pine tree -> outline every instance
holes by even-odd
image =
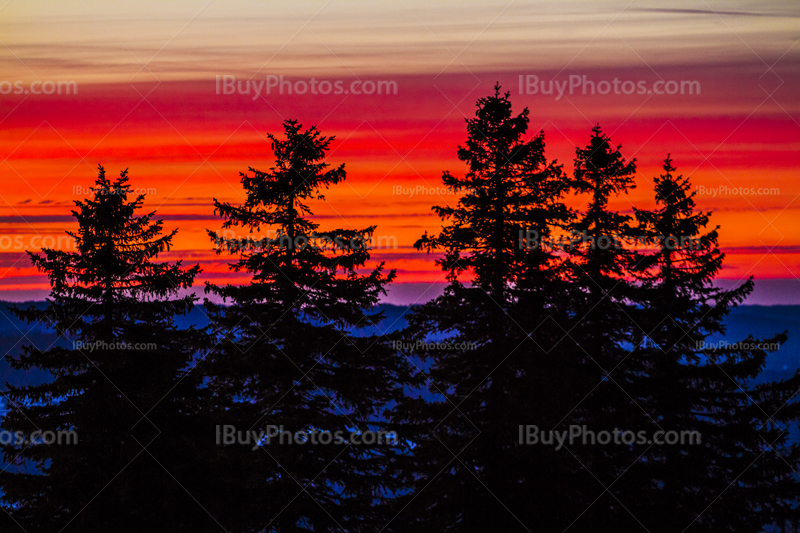
[[[207,291],[223,299],[223,304],[209,304],[212,325],[221,340],[203,364],[221,414],[220,424],[232,425],[243,437],[247,430],[273,434],[271,441],[250,442],[252,446],[225,446],[225,459],[231,472],[230,482],[246,492],[237,506],[238,528],[248,531],[379,531],[388,519],[378,511],[401,488],[391,474],[405,447],[382,445],[289,443],[288,437],[300,431],[342,432],[347,440],[351,431],[392,431],[396,427],[388,422],[390,404],[400,398],[409,370],[384,338],[357,332],[380,323],[383,317],[374,308],[396,271],[383,272],[383,262],[366,274],[357,273],[367,263],[374,226],[359,230],[335,229],[322,232],[313,220],[310,202],[324,200],[321,190],[346,180],[344,165],[332,167],[324,161],[333,137],[322,136],[315,126],[304,130],[296,120],[283,123],[285,140],[270,136],[276,164],[268,173],[251,168],[240,176],[247,198],[241,207],[215,200],[215,212],[225,219],[223,230],[240,227],[246,234],[235,238],[209,230],[210,237],[219,245],[218,252],[239,256],[230,269],[252,274],[250,283],[240,286],[207,286]],[[264,235],[262,230],[274,230],[275,236]]]
[[[646,362],[646,375],[635,389],[641,405],[653,419],[652,429],[684,434],[684,442],[646,446],[641,459],[619,481],[626,487],[624,503],[649,531],[761,531],[764,525],[798,517],[794,502],[800,488],[795,473],[800,465],[800,447],[787,444],[788,428],[800,415],[794,396],[800,386],[800,373],[785,381],[757,382],[769,353],[786,340],[785,332],[770,339],[748,338],[720,348],[708,342],[709,336],[725,334],[723,319],[754,290],[752,278],[733,290],[725,291],[712,285],[723,263],[724,255],[718,248],[718,228],[707,230],[710,213],[696,211],[690,179],[677,175],[668,156],[663,165],[664,173],[655,179],[656,210],[635,212],[643,234],[652,239],[655,250],[642,264],[638,275],[641,285],[639,323],[641,336],[634,356]]]
[[[163,235],[163,222],[150,219],[154,213],[138,214],[145,196],[128,199],[131,192],[126,169],[112,182],[101,166],[91,198],[75,202],[78,232],[66,232],[76,240],[77,252],[49,249],[29,254],[34,265],[50,278],[51,292],[46,308],[15,309],[16,316],[53,327],[62,340],[44,351],[29,345],[18,358],[8,357],[14,369],[41,369],[53,377],[42,385],[22,387],[7,386],[11,409],[1,425],[5,431],[26,434],[25,442],[12,441],[1,446],[6,460],[17,469],[0,474],[4,503],[16,524],[27,531],[58,532],[90,532],[164,530],[208,531],[215,524],[184,486],[194,487],[206,470],[192,455],[201,431],[202,397],[195,377],[187,372],[205,337],[194,329],[178,330],[173,320],[192,309],[196,296],[177,296],[178,290],[190,287],[200,267],[183,268],[180,263],[155,262],[157,255],[169,249],[177,230]],[[75,432],[78,440],[46,444],[48,432]],[[45,432],[40,439],[31,434],[36,430]]]
[[[435,401],[409,398],[401,405],[400,413],[421,431],[414,452],[416,491],[400,504],[407,507],[396,530],[449,531],[522,531],[548,522],[555,511],[546,498],[574,470],[575,460],[553,462],[552,450],[537,450],[519,443],[519,426],[525,423],[547,425],[546,414],[555,422],[577,399],[556,377],[557,367],[540,346],[553,346],[563,334],[554,323],[544,323],[548,317],[563,320],[565,285],[559,279],[558,261],[551,247],[537,245],[559,228],[563,230],[573,214],[561,202],[569,185],[560,165],[546,159],[543,131],[526,140],[529,110],[513,116],[508,93],[502,94],[498,85],[493,96],[478,99],[476,117],[467,120],[467,143],[458,149],[458,158],[469,166],[463,178],[444,172],[442,182],[461,196],[456,206],[433,207],[444,223],[438,235],[425,235],[414,245],[419,249],[445,254],[437,262],[451,282],[442,296],[413,310],[406,335],[411,339],[444,338],[450,346],[425,352],[430,369],[429,393]],[[467,286],[460,280],[467,275],[472,279]]]
[[[593,432],[633,429],[647,416],[628,391],[642,371],[640,359],[630,356],[636,310],[633,301],[636,290],[631,274],[642,257],[631,244],[634,231],[630,226],[631,216],[609,210],[609,202],[634,188],[635,160],[627,161],[598,125],[593,128],[590,141],[585,148],[576,148],[573,185],[575,192],[588,195],[586,206],[570,226],[567,236],[570,272],[570,316],[566,347],[577,352],[581,364],[576,374],[582,382],[579,386],[582,399],[558,429],[567,430],[569,424],[582,425]],[[565,445],[567,454],[573,455],[583,468],[574,481],[576,493],[581,493],[586,509],[574,527],[587,531],[612,527],[622,530],[635,526],[628,512],[618,504],[614,483],[636,458],[628,447],[587,445]]]

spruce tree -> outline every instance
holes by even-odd
[[[475,117],[467,120],[467,140],[457,156],[469,166],[464,177],[444,172],[442,182],[461,196],[457,205],[433,207],[444,223],[438,234],[424,236],[414,245],[419,249],[444,254],[437,262],[450,282],[442,296],[413,310],[406,335],[412,339],[441,338],[448,344],[421,354],[430,368],[428,389],[432,400],[408,398],[398,411],[421,431],[414,451],[416,491],[400,504],[404,510],[396,530],[451,531],[522,531],[548,523],[555,512],[547,497],[574,472],[575,461],[554,460],[552,451],[519,444],[520,424],[552,425],[578,401],[557,375],[557,364],[545,354],[564,334],[548,317],[563,321],[565,285],[559,278],[559,262],[553,248],[537,245],[560,227],[563,231],[573,214],[561,202],[570,185],[559,164],[546,160],[544,132],[527,137],[529,109],[513,116],[508,93],[502,94],[496,85],[494,95],[478,100]]]
[[[800,373],[785,381],[767,382],[757,380],[769,353],[786,340],[785,332],[770,339],[734,339],[735,343],[718,346],[710,342],[709,336],[725,334],[723,319],[754,290],[752,278],[728,292],[712,285],[722,266],[724,255],[718,248],[718,229],[707,229],[710,213],[697,211],[689,178],[677,175],[669,156],[663,164],[664,173],[655,179],[656,209],[635,211],[642,233],[651,239],[655,250],[642,264],[638,275],[641,286],[637,322],[641,329],[634,356],[645,362],[646,375],[634,390],[640,404],[653,419],[652,430],[684,433],[684,440],[673,444],[655,444],[645,447],[642,458],[619,480],[626,488],[623,502],[650,532],[697,531],[761,531],[765,525],[797,518],[798,479],[795,474],[800,466],[800,447],[788,444],[788,426],[797,421],[800,411],[794,396],[800,387]]]
[[[567,329],[566,347],[578,354],[580,366],[574,373],[580,380],[581,401],[557,429],[564,431],[571,424],[581,424],[593,432],[633,429],[642,424],[646,414],[627,391],[641,374],[641,360],[630,356],[634,327],[632,321],[636,311],[634,300],[636,289],[631,273],[642,259],[632,242],[634,231],[630,226],[631,217],[609,209],[609,202],[626,194],[634,187],[635,160],[627,161],[597,124],[586,148],[577,148],[574,162],[573,185],[575,192],[589,196],[577,219],[570,225],[566,248],[569,253],[570,320]],[[616,480],[636,459],[628,447],[616,445],[606,446],[580,444],[565,445],[565,453],[573,455],[583,468],[574,481],[576,493],[580,493],[586,508],[574,526],[581,530],[590,531],[612,527],[625,530],[635,524],[629,514],[616,500]]]
[[[223,458],[230,471],[229,483],[245,492],[236,507],[237,531],[377,531],[384,527],[387,519],[379,511],[401,487],[392,474],[405,446],[401,441],[394,445],[288,443],[299,431],[341,432],[347,440],[351,431],[393,431],[387,408],[401,396],[409,371],[385,338],[358,332],[383,320],[375,306],[396,271],[384,272],[382,263],[364,275],[359,273],[369,259],[370,240],[375,228],[322,230],[312,219],[312,201],[323,201],[322,190],[346,180],[345,166],[331,167],[325,160],[333,137],[322,136],[315,126],[305,130],[295,119],[283,123],[285,138],[270,137],[276,164],[266,173],[250,167],[250,173],[240,173],[247,200],[240,206],[215,200],[215,212],[224,219],[223,229],[240,228],[245,234],[232,237],[209,230],[219,252],[238,256],[229,268],[252,275],[247,285],[207,286],[207,291],[222,299],[222,304],[209,303],[211,323],[220,340],[203,364],[220,416],[218,424],[233,426],[242,437],[249,431],[273,435],[271,440],[224,446]],[[262,229],[276,232],[264,237]]]
[[[111,182],[101,166],[91,197],[76,203],[77,232],[66,232],[75,239],[77,251],[47,249],[29,254],[34,265],[50,278],[51,292],[46,308],[15,309],[15,314],[29,322],[39,322],[55,329],[62,340],[44,351],[29,345],[18,358],[7,357],[15,370],[36,368],[53,376],[45,384],[23,387],[7,386],[11,409],[1,424],[4,431],[26,434],[25,442],[13,440],[1,446],[6,461],[12,465],[0,474],[4,504],[20,531],[85,532],[180,530],[206,531],[217,526],[187,490],[194,490],[204,473],[204,465],[194,460],[202,411],[202,395],[195,377],[187,372],[205,337],[193,329],[176,329],[175,317],[190,311],[197,297],[176,295],[179,290],[189,288],[200,268],[154,260],[170,247],[177,230],[163,235],[163,222],[151,220],[154,213],[139,214],[145,195],[132,197],[126,170]],[[78,442],[64,440],[52,444],[30,435],[34,432],[75,432]]]

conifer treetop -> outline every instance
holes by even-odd
[[[537,231],[540,235],[547,235],[554,224],[563,224],[573,216],[561,201],[567,189],[567,182],[560,163],[546,160],[544,131],[526,139],[529,121],[527,108],[514,117],[508,91],[502,94],[498,83],[494,95],[478,99],[475,118],[467,119],[467,140],[458,150],[458,158],[469,166],[465,175],[455,176],[446,170],[442,176],[443,183],[454,191],[463,193],[457,205],[436,206],[432,208],[446,224],[437,235],[424,234],[414,245],[418,250],[445,250],[445,258],[436,261],[448,274],[448,279],[453,283],[463,271],[473,270],[478,284],[492,286],[499,297],[501,279],[510,280],[515,276],[515,264],[520,263],[526,254],[520,247],[519,232]]]
[[[199,264],[185,270],[180,260],[173,263],[152,261],[162,252],[170,250],[177,229],[163,235],[163,220],[153,220],[154,212],[138,215],[146,196],[141,194],[132,199],[127,169],[121,171],[120,176],[113,181],[108,178],[102,165],[98,165],[98,174],[90,198],[74,201],[76,208],[71,211],[78,223],[77,231],[66,231],[75,241],[77,251],[67,251],[44,248],[40,253],[27,252],[34,266],[49,277],[52,289],[51,299],[72,300],[130,302],[176,294],[178,290],[190,287],[200,269]]]

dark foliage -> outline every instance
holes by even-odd
[[[6,460],[17,467],[0,473],[5,502],[15,525],[28,531],[135,531],[164,529],[206,531],[212,521],[180,484],[190,484],[204,473],[192,459],[202,421],[202,396],[196,379],[187,371],[198,349],[208,341],[193,328],[177,329],[173,319],[191,309],[196,296],[176,297],[177,290],[190,287],[200,265],[185,269],[179,263],[154,262],[159,253],[168,250],[176,231],[162,235],[163,225],[149,214],[138,215],[144,196],[128,199],[130,191],[126,170],[112,183],[100,167],[92,198],[76,202],[79,231],[69,234],[76,239],[77,253],[46,249],[40,254],[29,254],[34,265],[50,278],[52,291],[45,308],[14,309],[14,314],[28,322],[51,326],[65,342],[43,349],[28,345],[20,356],[8,358],[15,370],[39,369],[53,376],[52,380],[32,386],[8,386],[9,409],[1,429],[26,435],[24,443],[13,441],[1,447]],[[31,435],[35,432],[76,432],[77,444],[49,444]]]
[[[75,203],[77,253],[46,249],[29,257],[50,278],[51,296],[44,305],[11,308],[36,339],[17,353],[18,337],[0,333],[10,366],[25,375],[7,388],[8,410],[0,429],[14,433],[74,431],[79,442],[55,446],[36,438],[0,443],[6,465],[1,474],[4,531],[83,532],[193,531],[270,532],[514,532],[613,531],[682,532],[756,531],[799,523],[800,447],[788,438],[800,415],[800,372],[764,372],[770,354],[787,341],[786,333],[715,346],[726,334],[725,321],[753,290],[752,278],[730,291],[713,286],[725,260],[708,213],[697,210],[689,179],[677,175],[669,157],[654,182],[655,209],[618,208],[633,185],[636,167],[597,125],[585,147],[576,148],[572,177],[545,155],[545,133],[528,134],[529,111],[513,114],[509,95],[496,86],[494,94],[480,99],[457,157],[467,165],[464,175],[443,174],[443,183],[460,196],[456,205],[435,206],[442,228],[417,240],[415,248],[440,255],[436,261],[449,282],[442,296],[409,310],[392,308],[388,321],[378,302],[396,271],[368,265],[374,228],[324,229],[313,219],[313,204],[324,201],[323,191],[346,180],[344,165],[333,167],[325,161],[333,139],[289,119],[281,137],[269,136],[276,161],[270,170],[240,173],[246,200],[240,205],[214,200],[223,231],[208,231],[220,254],[232,255],[231,270],[251,276],[244,285],[205,285],[214,300],[194,308],[195,298],[178,292],[190,288],[201,267],[155,261],[176,235],[140,211],[144,196],[131,199],[126,170],[112,183],[101,169],[91,198]],[[576,428],[615,435],[613,442],[557,441]],[[436,339],[437,344],[420,353],[397,348],[408,344]],[[186,323],[191,312],[209,319],[202,330]],[[682,440],[654,442],[657,432],[671,432]],[[532,426],[538,429],[538,442],[525,442]],[[567,207],[571,197],[586,200],[577,209]],[[377,442],[349,439],[377,433]],[[618,440],[619,432],[632,433],[636,441]]]
[[[222,297],[228,306],[208,304],[212,326],[219,340],[202,366],[216,401],[218,423],[233,425],[240,431],[268,432],[271,425],[293,433],[312,430],[348,433],[355,431],[398,431],[388,418],[388,408],[400,398],[411,371],[402,359],[398,359],[385,336],[357,334],[358,330],[379,325],[384,316],[374,309],[387,283],[395,277],[395,271],[384,272],[382,263],[364,276],[356,272],[369,260],[369,243],[374,227],[361,230],[335,229],[322,232],[307,216],[312,215],[308,202],[322,199],[321,190],[345,180],[344,165],[332,169],[324,160],[332,138],[322,136],[315,127],[305,130],[295,121],[284,122],[285,140],[270,136],[276,164],[268,173],[250,168],[251,175],[242,173],[242,184],[248,197],[241,207],[216,201],[216,211],[225,221],[222,228],[242,227],[246,238],[226,238],[210,230],[209,234],[220,246],[217,250],[239,256],[230,268],[252,274],[252,282],[241,286],[207,286],[207,290]],[[230,519],[240,531],[378,531],[385,525],[385,513],[379,512],[391,495],[403,487],[392,473],[402,458],[407,444],[372,446],[353,444],[281,444],[279,437],[255,447],[231,446],[224,451],[234,492],[240,497]],[[275,237],[253,237],[261,228],[276,230]]]

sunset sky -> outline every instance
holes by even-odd
[[[464,173],[455,151],[466,138],[464,119],[473,116],[476,98],[492,93],[496,81],[509,91],[516,111],[530,108],[530,135],[545,131],[548,155],[571,173],[575,146],[585,146],[596,122],[638,165],[637,188],[614,206],[621,210],[653,207],[652,179],[668,152],[681,173],[692,177],[700,210],[711,210],[727,260],[722,276],[729,284],[753,275],[757,281],[756,303],[800,303],[800,161],[800,4],[787,1],[529,1],[493,2],[367,1],[239,2],[217,0],[135,2],[0,0],[0,299],[42,298],[49,285],[24,256],[24,249],[64,246],[63,231],[75,226],[70,213],[73,201],[86,196],[101,163],[111,176],[128,167],[132,186],[147,192],[145,207],[165,220],[166,229],[180,228],[173,250],[162,257],[202,263],[200,282],[242,282],[227,272],[228,257],[215,255],[205,229],[219,229],[221,221],[213,213],[212,198],[236,203],[244,199],[238,173],[252,167],[267,171],[273,162],[266,133],[280,133],[282,120],[292,118],[336,137],[328,162],[347,165],[348,181],[326,192],[326,202],[312,206],[322,227],[358,228],[375,224],[378,241],[372,258],[399,270],[391,301],[410,303],[426,296],[425,288],[444,281],[431,256],[410,247],[425,230],[436,231],[441,225],[430,206],[452,204],[458,199],[442,191],[441,172]],[[584,199],[574,196],[569,204],[580,208]]]

